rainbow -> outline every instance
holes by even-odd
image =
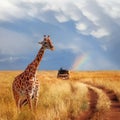
[[[81,69],[81,68],[85,63],[89,61],[90,57],[89,58],[89,54],[84,54],[76,57],[73,64],[71,68],[73,70],[77,70]]]

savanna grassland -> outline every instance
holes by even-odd
[[[21,112],[19,113],[18,114],[17,110],[13,96],[11,86],[15,76],[16,76],[23,71],[0,71],[0,120],[70,120],[74,119],[78,116],[79,116],[83,113],[89,109],[89,98],[87,84],[85,83],[91,83],[95,85],[101,85],[106,87],[106,88],[114,90],[120,100],[120,72],[118,71],[111,71],[85,72],[71,71],[70,74],[70,79],[68,80],[64,80],[58,79],[56,78],[57,74],[57,71],[39,71],[37,75],[41,85],[40,88],[40,94],[38,103],[37,112],[36,114],[29,111],[28,106],[23,107]],[[97,107],[99,114],[99,115],[108,110],[110,105],[110,102],[107,96],[101,91],[95,88],[94,89],[97,93],[99,96],[98,100]]]
[[[88,71],[86,72],[71,72],[71,80],[78,81],[86,83],[90,83],[94,85],[99,85],[104,86],[104,87],[109,89],[114,90],[117,95],[120,101],[120,71],[97,71],[91,72],[93,71]]]

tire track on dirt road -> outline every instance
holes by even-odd
[[[95,86],[98,88],[104,91],[109,98],[111,102],[110,108],[106,115],[105,116],[106,119],[109,120],[120,120],[120,102],[116,94],[113,90],[108,89],[102,86]]]
[[[99,86],[88,83],[83,83],[85,84],[92,87],[96,88],[103,91],[109,99],[111,103],[110,108],[105,114],[104,116],[104,120],[120,120],[120,102],[116,94],[113,90],[106,88],[102,86]],[[88,118],[84,119],[82,120],[91,120]],[[92,100],[93,99],[92,96],[92,94],[90,99]],[[94,113],[90,113],[93,114],[94,116]],[[93,94],[95,93],[90,93]],[[99,118],[97,119],[99,120]]]
[[[96,112],[97,111],[96,104],[97,106],[98,96],[97,92],[96,92],[90,87],[88,87],[88,91],[89,97],[90,101],[89,99],[90,104],[89,105],[89,109],[77,118],[76,120],[88,120],[92,119],[92,118]]]

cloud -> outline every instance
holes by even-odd
[[[67,48],[65,44],[59,43],[57,44],[56,45],[57,49],[64,50],[69,50],[74,53],[78,53],[80,50],[78,46],[75,45],[77,44],[73,44],[71,43],[69,44],[68,42],[67,46]]]
[[[116,0],[111,0],[107,1],[101,0],[97,0],[97,1],[104,10],[106,13],[107,14],[111,17],[115,19],[118,18],[120,18],[120,13],[119,15],[120,11],[119,7],[120,5],[120,1]]]
[[[9,30],[4,28],[0,28],[0,36],[1,34],[0,43],[1,43],[0,46],[0,54],[5,55],[19,55],[23,54],[21,55],[25,54],[24,55],[28,53],[30,49],[32,51],[34,50],[34,46],[35,44],[29,36],[25,35],[24,34]]]
[[[13,62],[23,59],[28,59],[25,57],[16,57],[10,56],[8,57],[4,57],[0,59],[0,63]]]
[[[81,31],[85,31],[87,28],[86,24],[82,23],[78,24],[76,24],[76,28]]]
[[[20,19],[20,18],[24,18],[24,16],[25,16],[23,11],[22,10],[18,5],[17,7],[17,2],[14,0],[10,1],[6,0],[5,1],[1,1],[0,4],[0,12],[1,16],[0,17],[0,21],[7,21],[12,22],[15,18]]]
[[[34,35],[38,38],[39,33],[42,31],[46,32],[50,31],[51,33],[55,35],[57,40],[55,42],[57,49],[62,50],[68,50],[76,55],[90,51],[91,54],[98,50],[101,52],[99,53],[107,54],[107,57],[101,57],[97,60],[96,65],[100,64],[99,69],[102,64],[99,59],[105,63],[107,68],[114,66],[116,61],[118,62],[120,59],[118,50],[120,50],[119,46],[119,42],[120,34],[119,36],[120,24],[120,2],[117,0],[74,0],[76,1],[70,0],[63,0],[65,1],[57,0],[30,0],[23,0],[19,1],[15,0],[5,0],[0,2],[0,25],[5,26],[1,24],[6,23],[12,22],[13,24],[17,24],[16,21],[32,21],[31,22],[36,20],[41,21],[35,26],[30,24]],[[5,55],[9,54],[8,60],[10,60],[10,56],[14,56],[20,55],[27,54],[34,49],[35,44],[32,40],[32,35],[29,35],[15,31],[5,28],[0,28],[0,33],[1,37],[0,42],[3,44],[0,44],[0,55]],[[37,33],[34,28],[37,26],[40,29]],[[94,61],[89,65],[95,66]],[[98,56],[99,52],[94,55]],[[45,27],[42,27],[43,22]],[[7,59],[6,57],[3,61]],[[117,53],[117,55],[114,54]]]
[[[102,28],[100,29],[99,29],[96,31],[92,31],[91,34],[92,35],[97,38],[99,38],[104,37],[109,35],[108,31]]]
[[[94,37],[100,38],[108,35],[111,34],[110,30],[110,26],[106,25],[105,26],[106,22],[112,22],[112,19],[117,21],[113,21],[119,23],[120,17],[119,12],[120,14],[120,10],[119,8],[120,2],[116,0],[105,0],[107,1],[99,0],[90,0],[92,1],[87,0],[81,1],[83,0],[75,0],[77,1],[69,0],[65,0],[61,2],[60,0],[56,1],[54,0],[48,1],[50,0],[43,0],[45,1],[37,0],[33,1],[33,0],[26,1],[26,0],[19,1],[13,0],[11,1],[5,0],[0,2],[0,12],[1,16],[0,17],[0,21],[13,21],[16,19],[28,19],[35,18],[40,20],[44,22],[53,22],[48,20],[51,19],[55,22],[57,21],[61,23],[66,22],[71,20],[75,22],[76,29],[79,30],[82,33],[87,35],[91,35]],[[89,29],[88,31],[86,28],[86,27]],[[82,32],[81,31],[82,30],[83,31],[84,28],[84,32]],[[95,33],[96,29],[98,31]],[[105,34],[102,33],[105,31]],[[50,16],[52,17],[54,18],[50,18]]]

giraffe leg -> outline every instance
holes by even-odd
[[[27,98],[25,98],[21,100],[20,103],[20,108],[22,108],[22,106],[26,105],[28,101],[27,102]]]
[[[34,110],[36,111],[38,99],[38,92],[35,93],[34,104]]]
[[[20,104],[20,99],[19,94],[15,91],[13,91],[13,93],[15,101],[18,111],[22,110],[21,109]]]
[[[36,112],[37,105],[39,94],[39,83],[37,79],[35,85],[36,83],[35,87],[34,98],[34,109]]]
[[[26,95],[27,96],[27,100],[30,110],[32,110],[32,102],[31,97],[28,91]]]

